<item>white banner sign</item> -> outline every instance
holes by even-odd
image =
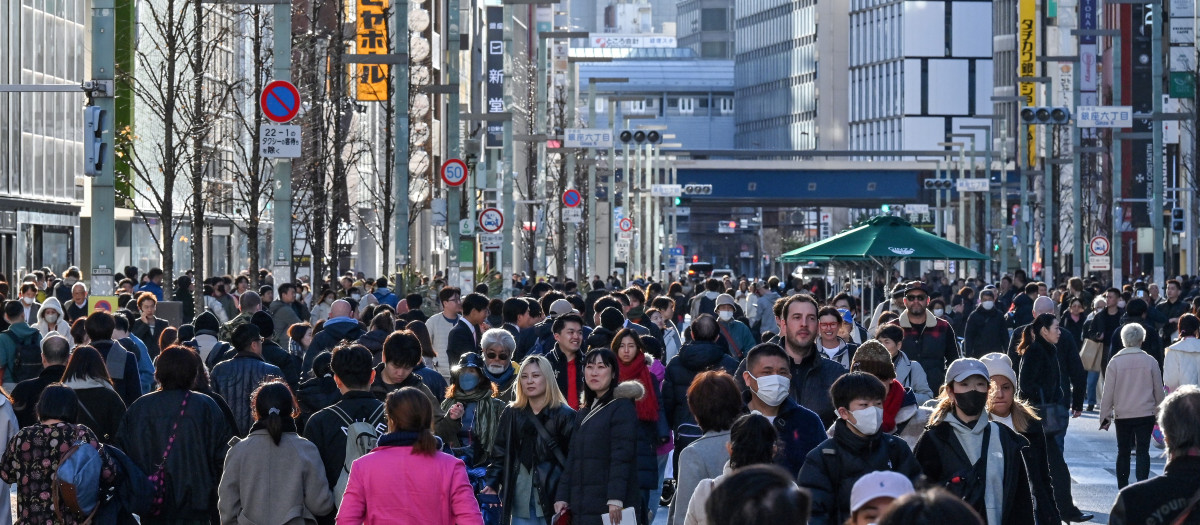
[[[651,195],[655,197],[677,197],[682,195],[682,186],[678,184],[651,184]]]
[[[564,146],[570,148],[608,148],[612,146],[613,142],[613,134],[611,130],[604,130],[581,128],[569,128],[564,130],[565,138]]]
[[[567,208],[563,209],[563,222],[569,224],[579,224],[583,222],[582,217],[582,208],[575,207],[577,208]]]
[[[925,214],[929,213],[929,204],[908,204],[904,206],[905,212],[909,214]]]
[[[1133,115],[1132,106],[1078,106],[1075,117],[1078,128],[1092,128],[1096,127],[1109,128],[1126,128],[1132,126]]]
[[[1191,18],[1171,18],[1169,29],[1170,44],[1194,44],[1194,20]]]
[[[260,128],[260,156],[267,158],[301,158],[301,125],[284,125],[262,124]]]
[[[479,235],[480,251],[485,252],[492,253],[501,251],[504,235],[499,233],[492,234],[490,233],[483,233]]]
[[[1111,260],[1110,256],[1099,256],[1091,255],[1088,259],[1088,271],[1094,272],[1097,271],[1107,271],[1111,270]]]
[[[989,187],[989,181],[984,178],[973,178],[971,179],[958,179],[956,182],[956,189],[960,192],[986,192]]]
[[[592,35],[589,41],[590,47],[601,48],[673,48],[677,47],[677,42],[676,37],[672,36],[658,35],[633,35],[611,34],[604,34],[602,35]]]

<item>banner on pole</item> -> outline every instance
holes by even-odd
[[[388,53],[388,26],[386,13],[390,0],[357,0],[357,20],[356,45],[358,54],[381,55]],[[389,71],[387,64],[358,64],[356,73],[357,101],[387,101],[387,83]]]
[[[1037,76],[1037,65],[1036,18],[1038,14],[1036,0],[1019,0],[1018,9],[1018,77],[1032,77]],[[1024,132],[1028,159],[1028,165],[1033,166],[1036,162],[1037,143],[1036,138],[1036,126],[1025,126]],[[1025,106],[1036,106],[1036,84],[1032,82],[1020,82],[1018,86],[1018,95],[1025,98]]]

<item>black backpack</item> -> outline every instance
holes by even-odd
[[[12,373],[14,383],[38,377],[43,369],[41,358],[40,334],[33,334],[26,340],[20,339],[10,331],[3,332],[13,343],[15,347],[14,358],[14,366]]]

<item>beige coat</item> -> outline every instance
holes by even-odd
[[[1167,348],[1165,353],[1163,371],[1163,380],[1165,385],[1173,391],[1184,385],[1193,385],[1200,384],[1200,339],[1193,337],[1187,337]]]
[[[221,525],[247,524],[266,525],[302,525],[316,522],[316,516],[328,514],[334,508],[332,495],[321,458],[315,445],[292,432],[284,432],[280,443],[276,446],[266,429],[252,431],[243,441],[235,440],[228,452],[218,490]]]
[[[1136,347],[1123,349],[1111,358],[1106,371],[1099,415],[1101,419],[1125,419],[1154,416],[1157,408],[1164,398],[1162,375],[1157,361],[1147,353]]]

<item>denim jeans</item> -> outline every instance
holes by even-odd
[[[662,493],[662,487],[665,476],[665,469],[671,454],[661,454],[657,456],[657,468],[658,476],[656,489],[649,491],[647,506],[649,514],[649,522],[653,522],[656,515],[660,507],[659,503]]]
[[[1116,465],[1116,470],[1118,489],[1123,488],[1129,483],[1130,465],[1130,449],[1136,449],[1136,481],[1143,481],[1149,478],[1150,470],[1150,456],[1149,451],[1152,433],[1155,422],[1154,416],[1147,417],[1120,419],[1115,420],[1118,447]]]
[[[1097,393],[1097,386],[1100,376],[1100,372],[1087,372],[1087,383],[1085,399],[1085,404],[1090,405],[1094,405],[1098,404]]]

